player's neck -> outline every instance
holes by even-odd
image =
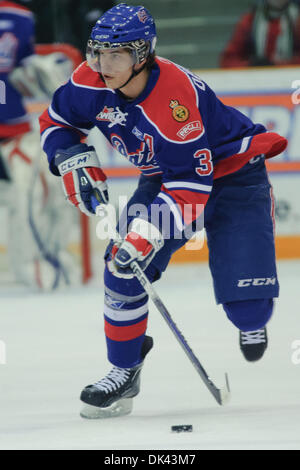
[[[146,86],[148,80],[149,74],[149,70],[145,69],[143,69],[140,73],[131,79],[128,84],[120,89],[121,93],[125,96],[126,99],[133,100],[135,99],[142,93]]]

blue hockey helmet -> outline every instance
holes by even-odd
[[[153,18],[147,9],[142,6],[132,6],[122,3],[107,11],[100,17],[92,31],[91,35],[87,45],[87,59],[89,64],[93,70],[99,71],[99,58],[97,59],[100,50],[118,48],[126,48],[131,52],[133,60],[133,64],[139,64],[145,60],[155,49],[156,41],[156,32],[155,23]]]

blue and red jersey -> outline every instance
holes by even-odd
[[[40,116],[42,146],[47,154],[51,171],[58,174],[53,160],[57,149],[65,149],[80,142],[89,132],[95,126],[104,134],[113,147],[117,150],[146,176],[161,175],[162,179],[161,191],[152,204],[167,205],[176,221],[177,227],[182,229],[198,217],[198,207],[206,204],[212,188],[213,180],[234,172],[241,168],[254,156],[264,154],[266,158],[272,157],[282,152],[287,144],[286,139],[275,133],[267,132],[263,125],[254,123],[236,109],[224,105],[206,83],[189,71],[165,59],[158,57],[151,72],[145,90],[135,99],[129,102],[119,91],[107,88],[100,75],[90,69],[87,62],[83,62],[75,71],[68,83],[58,89],[54,95],[51,106]],[[190,211],[182,210],[186,205],[190,207]]]
[[[19,66],[24,59],[34,54],[34,18],[32,12],[26,8],[13,2],[7,1],[0,1],[0,80],[5,83],[6,93],[6,103],[0,105],[0,139],[12,137],[18,134],[22,134],[30,129],[29,118],[26,114],[21,94],[10,84],[8,77],[15,67]]]

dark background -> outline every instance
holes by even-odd
[[[240,16],[260,0],[201,0],[127,0],[130,5],[144,5],[154,17],[156,21],[158,37],[157,52],[160,55],[189,68],[210,68],[219,66],[219,56],[227,43]],[[121,2],[110,0],[24,0],[19,2],[31,9],[35,13],[36,21],[36,40],[40,43],[63,42],[71,43],[85,53],[85,46],[92,27],[104,11]]]
[[[149,10],[156,20],[158,36],[157,52],[158,54],[189,68],[205,68],[218,67],[219,56],[230,37],[234,27],[241,14],[248,10],[254,3],[250,0],[148,0],[142,1],[129,0],[128,3],[134,5],[144,5]],[[65,42],[73,44],[84,53],[86,43],[91,29],[97,19],[104,11],[121,2],[108,0],[25,0],[20,2],[28,7],[35,13],[36,21],[36,39],[38,43]]]

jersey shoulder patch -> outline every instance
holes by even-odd
[[[102,89],[106,89],[106,85],[101,79],[98,73],[93,71],[88,65],[87,61],[84,61],[76,68],[71,77],[71,81],[73,85],[84,88],[97,90]]]
[[[157,82],[154,88],[148,97],[138,105],[141,109],[146,119],[152,123],[156,129],[166,140],[177,143],[187,143],[199,139],[205,132],[200,112],[198,108],[198,99],[197,92],[189,76],[175,64],[165,59],[157,58],[156,61],[160,69],[160,74]]]

